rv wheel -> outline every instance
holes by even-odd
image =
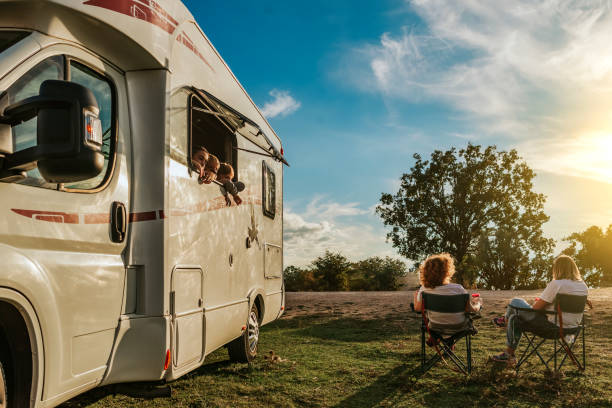
[[[7,406],[7,390],[5,373],[4,372],[2,363],[0,360],[0,408],[6,408]]]
[[[255,303],[252,307],[248,317],[247,327],[241,336],[228,344],[228,349],[230,360],[243,363],[247,363],[253,360],[257,353],[259,334],[259,312]]]

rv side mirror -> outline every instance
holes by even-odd
[[[32,147],[6,156],[4,170],[26,170],[37,165],[40,173],[48,182],[55,183],[77,182],[95,177],[102,171],[104,164],[104,157],[102,153],[102,132],[98,104],[92,92],[84,86],[72,82],[56,80],[47,80],[41,84],[39,96],[32,97],[7,107],[2,116],[2,122],[14,125],[37,116],[37,145]]]

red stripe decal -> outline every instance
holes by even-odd
[[[180,32],[182,33],[178,35],[176,39],[178,42],[182,44],[191,51],[197,56],[214,72],[216,72],[215,71],[208,61],[206,59],[201,53],[195,45],[193,41],[189,38],[185,32]]]
[[[79,218],[78,214],[61,212],[33,210],[15,209],[10,209],[14,212],[20,215],[36,220],[59,223],[78,224],[79,222]]]
[[[142,20],[159,27],[171,34],[175,31],[178,22],[173,18],[158,4],[151,0],[87,0],[83,4],[107,9],[113,11]]]
[[[213,199],[199,203],[190,208],[137,212],[129,214],[129,223],[136,222],[168,219],[170,216],[175,217],[208,212],[227,208],[224,196],[218,196]],[[11,209],[14,213],[39,221],[70,224],[80,224],[79,215],[80,214],[50,211],[18,209]],[[106,224],[110,223],[110,215],[107,213],[91,213],[89,214],[83,214],[83,224],[89,225],[98,224]],[[262,205],[262,200],[253,196],[247,196],[244,200],[244,204]],[[236,207],[236,203],[232,203],[232,207]]]
[[[147,211],[149,212],[130,213],[129,216],[129,222],[136,222],[145,221],[156,220],[157,216],[156,211]]]
[[[103,214],[85,214],[84,217],[84,224],[108,224],[110,221],[110,216],[109,214],[105,214],[101,213]]]

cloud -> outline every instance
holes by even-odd
[[[262,109],[262,114],[269,119],[279,116],[286,116],[294,112],[301,107],[301,103],[293,98],[288,91],[284,91],[273,89],[268,94],[274,98],[272,101],[265,103]]]
[[[343,61],[343,65],[351,67],[345,75],[359,90],[380,92],[386,97],[406,100],[410,102],[442,102],[462,113],[462,118],[475,125],[476,131],[492,139],[502,137],[508,146],[520,146],[534,150],[519,152],[528,155],[532,166],[542,169],[548,166],[557,146],[580,149],[581,161],[568,162],[559,172],[601,179],[612,173],[612,160],[602,166],[586,166],[590,161],[585,145],[596,142],[589,150],[596,152],[608,143],[604,138],[612,139],[612,41],[612,9],[608,1],[573,1],[550,0],[542,2],[519,0],[504,3],[502,8],[497,2],[438,0],[413,0],[406,2],[425,24],[424,28],[417,26],[401,28],[394,33],[382,33],[377,43],[366,44],[349,52],[350,65]],[[577,157],[572,153],[563,157]]]
[[[305,211],[301,213],[294,212],[289,208],[285,208],[284,217],[284,246],[285,266],[291,265],[302,266],[307,265],[327,250],[340,252],[352,261],[364,259],[370,256],[398,256],[391,246],[385,242],[385,231],[380,225],[380,221],[367,209],[358,208],[358,203],[341,204],[333,201],[327,201],[322,197],[315,197],[306,207]]]

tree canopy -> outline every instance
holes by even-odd
[[[309,267],[301,268],[289,265],[284,271],[285,287],[287,291],[345,291],[350,290],[355,291],[398,290],[402,284],[401,279],[408,273],[405,263],[400,260],[387,257],[372,257],[356,262],[350,262],[342,254],[326,251],[324,255],[316,258]]]
[[[545,196],[532,191],[535,174],[515,151],[498,151],[495,146],[483,147],[469,143],[465,149],[435,150],[427,161],[418,154],[414,155],[415,163],[408,173],[402,175],[399,191],[395,195],[383,193],[377,211],[386,226],[392,227],[387,237],[403,256],[418,262],[431,254],[448,251],[458,261],[455,278],[458,282],[469,285],[477,283],[487,288],[506,289],[540,286],[545,274],[544,266],[550,259],[554,241],[543,236],[541,225],[550,219],[543,211]]]
[[[574,233],[563,240],[570,242],[570,246],[563,251],[566,254],[574,257],[586,283],[592,287],[612,285],[612,223],[604,232],[599,226],[592,226],[581,232]]]

